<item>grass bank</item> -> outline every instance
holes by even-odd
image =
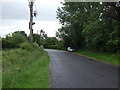
[[[97,60],[100,61],[107,63],[113,64],[114,65],[118,65],[116,66],[120,65],[119,61],[120,63],[119,59],[120,61],[120,55],[119,57],[120,53],[113,54],[111,53],[103,53],[90,51],[83,50],[79,50],[74,53],[76,53],[82,55],[84,55]]]
[[[23,49],[17,49],[7,50],[3,51],[3,56],[2,60],[3,74],[2,72],[3,77],[2,84],[3,88],[47,88],[51,87],[48,85],[50,85],[49,78],[49,57],[47,53],[48,52],[46,52],[41,49],[35,48],[37,49],[28,50],[30,51]]]

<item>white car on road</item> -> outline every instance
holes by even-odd
[[[72,52],[76,50],[74,49],[73,49],[70,47],[68,47],[67,50],[68,52]]]

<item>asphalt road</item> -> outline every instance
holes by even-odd
[[[46,52],[47,50],[50,57],[50,72],[51,84],[51,88],[118,88],[118,68],[114,66],[106,64],[96,61],[88,59],[89,58],[82,57],[78,55],[73,54],[69,52],[63,51],[54,50],[46,49]]]

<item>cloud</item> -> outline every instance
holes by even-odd
[[[47,33],[49,37],[51,37],[55,36],[56,31],[62,26],[58,24],[60,23],[53,21],[37,21],[34,27],[34,33],[36,33],[38,29],[39,32],[41,29],[45,31],[46,33],[46,35]]]
[[[26,18],[26,21],[29,17],[29,9],[27,3],[17,2],[2,2],[2,17],[3,21],[5,19],[12,19],[17,20],[15,19],[20,20],[25,20]]]
[[[2,19],[13,19],[24,20],[28,20],[29,18],[29,10],[28,1],[26,0],[10,0],[11,2],[0,2],[1,3],[2,3],[2,17],[3,15]],[[50,0],[52,1],[44,0],[35,0],[34,6],[34,10],[37,10],[38,14],[37,18],[35,19],[42,21],[54,21],[58,20],[56,18],[56,11],[59,6],[61,6],[60,2],[63,0]]]
[[[6,25],[0,26],[0,36],[4,37],[5,35],[9,33],[13,33],[15,31],[26,31],[24,32],[29,33],[28,25],[28,21],[24,20],[13,20],[14,22],[14,24],[8,25],[10,24]],[[7,20],[6,21],[7,23]],[[9,23],[9,20],[8,21]],[[13,22],[12,21],[12,23],[13,23]]]
[[[0,1],[0,13],[2,17],[0,17],[1,20],[2,18],[2,22],[0,22],[0,35],[4,36],[5,35],[11,32],[13,32],[19,30],[24,30],[29,36],[29,29],[28,25],[29,21],[29,11],[28,0],[4,0]],[[63,0],[49,0],[51,1],[45,0],[35,0],[34,6],[34,10],[37,10],[38,14],[38,16],[33,20],[37,23],[34,26],[34,33],[37,33],[37,30],[41,30],[41,29],[45,30],[45,31],[48,35],[50,37],[55,36],[55,33],[60,26],[58,23],[58,20],[56,18],[56,11],[58,7],[62,7],[61,6],[60,2],[63,2]],[[2,6],[2,10],[1,8]]]

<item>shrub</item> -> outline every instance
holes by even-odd
[[[50,45],[45,48],[53,49],[57,49],[57,45]]]
[[[22,30],[20,34],[18,31],[13,33],[11,34],[13,35],[9,34],[5,36],[7,37],[3,38],[2,39],[2,45],[3,47],[1,48],[5,49],[18,48],[20,48],[20,44],[27,41],[27,39],[26,35],[23,34],[23,32]]]
[[[64,42],[62,41],[58,41],[57,45],[57,49],[62,50],[64,49]]]
[[[39,46],[35,41],[33,44],[34,49],[35,48],[39,48]]]
[[[20,46],[22,49],[30,50],[33,50],[33,47],[27,42],[22,43]]]

